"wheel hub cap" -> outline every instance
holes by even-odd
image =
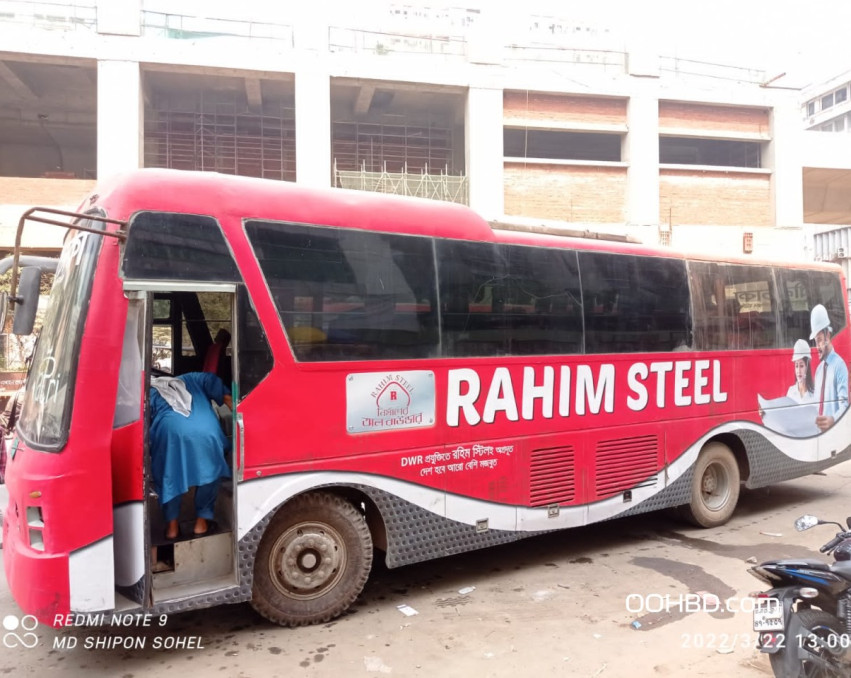
[[[327,525],[313,524],[300,524],[290,529],[280,537],[272,553],[270,564],[275,575],[274,581],[281,592],[292,597],[307,598],[317,597],[335,585],[340,578],[345,564],[345,549],[341,547],[342,539],[338,533]]]

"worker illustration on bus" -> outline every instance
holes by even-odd
[[[792,360],[794,368],[795,382],[788,388],[787,397],[801,404],[815,403],[815,389],[811,364],[812,360],[810,344],[805,339],[798,339],[794,346]]]
[[[813,307],[810,316],[811,331],[810,340],[815,342],[820,361],[813,372],[810,342],[799,338],[794,345],[792,359],[796,381],[789,388],[785,397],[768,400],[759,395],[759,409],[765,425],[777,432],[796,437],[804,437],[816,435],[831,428],[848,407],[848,371],[844,361],[832,347],[832,329],[826,308],[820,304]]]
[[[815,341],[820,360],[815,377],[815,393],[818,404],[818,413],[816,419],[816,425],[821,432],[830,428],[848,407],[848,370],[844,361],[835,351],[832,344],[832,329],[826,308],[820,304],[814,307],[811,312],[811,332],[810,339]]]

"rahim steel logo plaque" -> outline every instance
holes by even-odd
[[[347,432],[352,433],[393,430],[433,426],[435,419],[435,387],[434,372],[425,370],[412,371],[396,371],[350,374],[346,378]]]

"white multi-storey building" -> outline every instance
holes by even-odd
[[[803,90],[804,103],[802,108],[805,129],[810,130],[833,132],[851,132],[851,100],[849,96],[851,88],[851,71],[847,71],[824,82],[813,84]]]
[[[159,0],[76,0],[41,2],[0,1],[0,246],[9,244],[17,215],[32,204],[74,205],[100,175],[147,166],[219,171],[327,186],[402,192],[467,203],[490,220],[625,232],[648,242],[776,256],[812,256],[812,223],[838,218],[805,184],[821,185],[834,160],[820,156],[813,165],[799,119],[800,92],[781,86],[760,70],[669,57],[596,22],[528,14],[516,7],[509,16],[498,2],[448,7],[412,3],[313,3],[295,12],[256,2],[202,4]],[[34,251],[57,243],[38,239],[27,244]]]

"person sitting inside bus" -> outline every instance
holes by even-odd
[[[165,537],[170,540],[178,538],[180,531],[178,522],[182,497],[191,487],[195,487],[195,516],[194,535],[199,536],[215,531],[214,508],[221,479],[231,477],[231,472],[224,455],[230,448],[230,442],[224,434],[210,402],[223,403],[232,409],[232,399],[220,378],[213,373],[187,373],[174,378],[168,377],[153,378],[149,396],[151,413],[150,439],[151,443],[151,466],[154,483],[166,523]]]

